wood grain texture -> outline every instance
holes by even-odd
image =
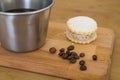
[[[95,19],[100,27],[103,26],[101,27],[111,28],[115,33],[115,43],[114,50],[112,58],[112,65],[110,73],[110,80],[119,80],[120,78],[119,74],[120,74],[120,41],[120,8],[120,0],[87,0],[55,0],[55,4],[53,8],[52,8],[50,21],[54,21],[64,23],[71,17],[77,16],[79,15],[83,15],[91,17]],[[63,79],[50,76],[48,76],[40,74],[33,73],[19,70],[12,69],[10,68],[0,67],[0,80],[63,80]]]
[[[57,23],[53,23],[55,22],[51,23],[48,31],[48,35],[46,43],[43,47],[36,51],[31,52],[27,53],[16,53],[8,51],[0,47],[0,65],[8,67],[16,68],[17,69],[26,70],[34,72],[41,73],[54,76],[70,79],[79,80],[108,80],[107,77],[109,75],[108,71],[110,70],[111,58],[113,46],[114,36],[114,34],[112,30],[105,28],[103,28],[99,27],[97,33],[98,37],[96,41],[92,42],[92,43],[87,45],[75,44],[70,41],[65,37],[64,33],[66,29],[66,25],[65,24]],[[79,70],[80,65],[79,64],[79,59],[76,64],[70,64],[68,60],[64,60],[59,57],[58,54],[54,54],[54,55],[49,53],[49,48],[54,47],[56,47],[58,51],[61,47],[67,48],[67,46],[71,45],[72,43],[75,47],[75,50],[73,50],[79,54],[81,52],[85,52],[87,57],[83,58],[86,62],[87,68],[88,66],[87,71],[83,71],[85,72]],[[98,61],[93,61],[92,59],[92,55],[94,55],[95,53],[98,57]],[[59,53],[59,51],[56,52]]]

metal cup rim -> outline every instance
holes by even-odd
[[[24,15],[35,14],[46,10],[50,8],[54,5],[55,1],[53,0],[52,1],[52,3],[48,6],[42,9],[39,9],[34,11],[21,13],[14,13],[4,12],[0,12],[0,14],[5,15]]]

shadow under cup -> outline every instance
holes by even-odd
[[[49,19],[51,7],[53,6],[54,2],[53,0],[0,0],[0,41],[2,46],[6,49],[11,50],[9,51],[20,52],[26,52],[35,50],[43,46],[44,45],[47,33]]]

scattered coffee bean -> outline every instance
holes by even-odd
[[[69,57],[70,56],[73,54],[69,51],[66,51],[66,55],[67,53]]]
[[[87,70],[87,67],[85,65],[81,65],[80,68],[81,71],[83,71]]]
[[[68,46],[67,50],[74,50],[74,46],[73,45],[69,45],[71,46]]]
[[[79,59],[79,57],[77,53],[75,52],[71,52],[71,57],[72,55],[75,59]]]
[[[61,56],[66,53],[62,52],[61,52],[57,55]]]
[[[75,57],[69,56],[68,56],[68,60],[70,60],[70,59]]]
[[[70,61],[70,63],[76,63],[76,59],[75,58],[71,58]]]
[[[64,53],[62,56],[63,59],[67,59],[68,58],[68,54]]]
[[[77,53],[75,52],[71,52],[71,55],[76,56],[77,56]]]
[[[95,55],[93,55],[92,58],[95,62],[97,60],[97,56]]]
[[[74,46],[73,45],[69,45],[71,46],[68,46],[67,50],[65,53],[65,48],[62,48],[58,51],[60,51],[58,55],[62,57],[63,59],[67,59],[71,62],[69,63],[76,63],[77,59],[81,58],[79,57],[84,57],[85,55],[85,53],[80,53],[79,55],[75,52],[71,52],[71,50],[74,50]],[[85,62],[86,61],[83,60],[79,61],[79,63],[81,66],[80,65],[80,70],[83,71],[87,70],[87,67],[85,66]],[[51,47],[49,50],[50,53],[56,53],[56,51],[57,51],[55,47]],[[97,60],[97,56],[95,55],[93,55],[92,58],[93,60]]]
[[[80,57],[78,55],[73,57],[76,59],[79,59]]]
[[[79,59],[80,58],[77,53],[73,53],[75,59]]]
[[[57,51],[55,47],[51,47],[49,50],[50,53],[56,53],[56,51]]]
[[[69,52],[67,49],[66,54],[70,54],[70,50]]]
[[[63,52],[66,50],[63,48],[62,48],[58,51]]]
[[[72,54],[71,52],[67,54],[69,54],[70,57]]]
[[[81,54],[78,56],[83,57],[85,56],[85,53],[79,53]]]
[[[82,61],[79,61],[80,66],[81,65],[85,65],[85,61],[84,60],[80,60]]]
[[[73,56],[68,56],[68,60],[70,60],[71,59],[75,57]]]

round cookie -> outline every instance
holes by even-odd
[[[77,16],[79,17],[70,18],[67,22],[68,27],[67,28],[66,33],[66,37],[70,40],[76,43],[83,43],[83,44],[92,42],[94,40],[97,38],[96,29],[97,31],[97,24],[95,20],[89,17],[83,16]]]

